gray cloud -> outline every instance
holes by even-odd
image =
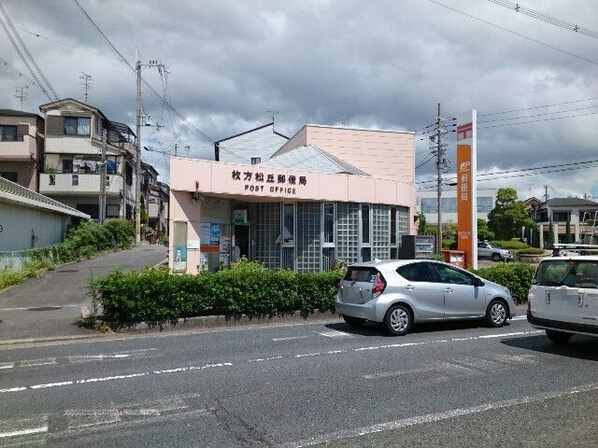
[[[480,172],[502,171],[596,159],[598,100],[556,105],[565,102],[598,97],[595,75],[598,61],[589,62],[558,51],[428,1],[417,0],[368,2],[363,0],[256,1],[204,0],[142,1],[80,0],[81,5],[132,65],[137,47],[143,61],[158,59],[168,66],[168,94],[173,106],[194,125],[214,141],[268,122],[271,111],[276,111],[276,128],[291,136],[305,123],[346,124],[357,127],[417,130],[435,121],[437,102],[448,118],[475,107],[479,114],[478,164]],[[89,102],[115,120],[135,126],[135,78],[105,44],[73,2],[57,0],[3,0],[3,4],[38,63],[61,97],[83,98],[79,75],[82,71],[94,76]],[[533,19],[486,1],[438,0],[445,5],[586,59],[595,60],[596,40]],[[521,197],[542,195],[546,184],[552,197],[590,193],[598,197],[597,167],[580,170],[483,182],[480,187],[515,186]],[[165,127],[142,129],[143,142],[166,150],[189,145],[191,157],[212,157],[212,145],[160,107],[159,102],[144,90],[144,110]],[[541,3],[524,5],[561,19],[589,28],[598,21],[598,12],[592,0],[547,0]],[[0,64],[0,103],[4,107],[20,108],[13,91],[24,82],[12,69]],[[29,75],[7,39],[0,39],[0,56],[24,74]],[[49,100],[33,85],[23,109],[33,111]],[[145,158],[158,167],[162,180],[168,180],[167,159],[157,153],[146,153]],[[166,93],[156,70],[147,68],[143,74],[159,93]],[[432,161],[416,171],[420,182],[435,175]],[[417,141],[418,161],[428,159],[426,139]],[[572,119],[545,120],[556,115],[539,115],[571,109]],[[449,141],[449,159],[454,160],[454,138]],[[518,109],[527,110],[498,115],[488,115]],[[551,104],[551,108],[531,108]]]

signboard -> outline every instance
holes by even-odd
[[[458,250],[465,252],[465,259],[467,266],[477,269],[477,147],[477,114],[475,109],[457,119],[457,246]]]
[[[220,225],[217,223],[200,223],[200,232],[201,252],[219,252],[220,246]]]
[[[231,177],[233,181],[243,183],[245,192],[257,192],[264,193],[268,192],[272,194],[291,196],[296,195],[298,187],[307,186],[307,176],[301,175],[288,175],[281,173],[264,172],[260,171],[255,172],[251,171],[240,171],[236,169],[231,171]]]
[[[178,273],[185,273],[187,268],[187,249],[186,245],[174,245],[174,249],[173,272]]]

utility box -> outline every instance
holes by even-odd
[[[465,252],[457,250],[442,250],[443,258],[444,261],[458,267],[465,267]]]
[[[401,239],[401,246],[399,250],[399,259],[405,259],[430,258],[435,254],[435,247],[436,237],[432,235],[403,235]]]

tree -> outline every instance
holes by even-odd
[[[522,201],[517,200],[517,193],[515,189],[511,188],[499,188],[497,194],[495,208],[491,210],[488,216],[488,228],[494,233],[496,238],[502,240],[507,240],[519,236],[522,227],[531,228],[535,226],[534,222],[529,216]]]
[[[478,240],[483,241],[490,241],[495,239],[495,235],[494,234],[488,227],[488,222],[482,218],[478,218],[477,221],[477,228]]]
[[[573,240],[571,232],[570,213],[568,213],[567,216],[565,234],[564,239],[564,243],[568,244],[574,242],[571,240]]]
[[[423,235],[426,234],[425,232],[427,224],[427,221],[424,213],[420,212],[418,216],[418,230],[417,230],[419,235]]]

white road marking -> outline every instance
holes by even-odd
[[[527,316],[516,316],[510,319],[513,321],[524,320],[528,319],[527,318]]]
[[[25,391],[29,389],[34,390],[50,388],[85,384],[103,382],[141,377],[148,376],[152,374],[166,374],[209,369],[228,366],[232,366],[234,364],[228,362],[222,363],[208,364],[201,366],[194,366],[152,371],[125,375],[118,375],[106,377],[84,379],[64,381],[52,383],[39,384],[28,386],[15,387],[4,389],[0,389],[0,393],[17,392]]]
[[[541,402],[574,394],[598,390],[598,384],[594,383],[563,391],[544,393],[488,403],[470,407],[453,409],[448,411],[406,418],[354,429],[344,430],[318,436],[304,440],[281,445],[282,448],[301,448],[320,444],[324,444],[356,437],[366,436],[372,434],[441,421],[451,419],[457,417],[469,415],[527,404]]]
[[[5,369],[10,369],[14,367],[14,362],[8,362],[6,363],[0,363],[0,370]]]
[[[52,365],[57,364],[57,359],[55,358],[47,358],[47,359],[25,360],[18,362],[19,367],[30,367],[48,365]]]
[[[347,337],[351,338],[355,337],[355,336],[346,332],[335,330],[329,330],[331,331],[323,332],[319,332],[318,334],[325,337],[334,338],[340,338]]]
[[[285,341],[292,340],[305,339],[309,337],[310,336],[296,336],[292,337],[286,337],[276,338],[272,338],[273,341]]]
[[[271,357],[263,358],[251,359],[247,361],[249,362],[260,362],[276,360],[283,359],[283,357],[281,356],[275,356]]]
[[[48,431],[47,416],[45,415],[41,415],[43,416],[23,419],[10,419],[2,421],[0,425],[1,432],[0,433],[0,439],[5,438],[42,433]]]

